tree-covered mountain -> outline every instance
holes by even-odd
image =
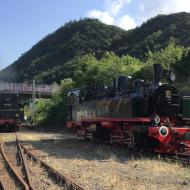
[[[176,13],[178,14],[166,15],[160,15],[147,21],[135,29],[129,31],[125,31],[117,27],[104,24],[95,19],[82,19],[84,20],[70,22],[53,33],[47,36],[25,53],[16,61],[11,65],[0,72],[0,79],[16,81],[21,81],[30,80],[34,78],[39,81],[50,83],[55,81],[59,82],[62,78],[67,78],[73,75],[73,71],[77,64],[78,57],[89,54],[94,54],[97,59],[101,59],[104,52],[111,51],[115,52],[116,54],[120,56],[128,54],[145,61],[147,51],[157,51],[167,46],[169,42],[174,42],[178,45],[183,45],[185,48],[190,46],[190,13]]]
[[[21,81],[25,80],[29,80],[45,71],[62,66],[68,61],[74,58],[74,57],[90,53],[95,53],[100,54],[105,51],[108,50],[114,40],[117,40],[122,37],[125,33],[125,31],[117,27],[111,26],[106,25],[95,19],[85,19],[83,20],[70,22],[53,33],[47,36],[38,43],[32,47],[29,51],[25,53],[16,61],[11,65],[5,69],[0,73],[1,77],[5,79]]]
[[[112,45],[112,50],[114,50],[117,54],[121,55],[126,53],[144,60],[146,54],[148,50],[150,50],[154,52],[164,48],[168,45],[169,41],[179,45],[186,47],[190,47],[190,14],[188,13],[183,12],[179,13],[173,14],[167,15],[159,15],[156,17],[151,19],[144,23],[139,27],[126,33],[125,36],[120,39],[115,41]]]

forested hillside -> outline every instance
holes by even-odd
[[[153,51],[154,52],[166,47],[168,44],[168,42],[172,42],[176,44],[181,45],[185,47],[189,47],[190,45],[190,14],[188,13],[183,12],[181,13],[174,14],[168,15],[159,15],[156,17],[151,19],[144,23],[139,27],[129,32],[123,37],[117,41],[117,39],[112,45],[112,50],[116,52],[117,54],[121,55],[126,53],[141,59],[145,59],[145,53],[149,50]]]
[[[176,60],[179,61],[182,57],[186,65],[188,60],[187,55],[187,51],[183,49],[190,46],[190,13],[176,13],[178,14],[166,15],[160,15],[149,20],[134,30],[126,31],[114,26],[108,26],[95,19],[82,19],[84,20],[70,22],[53,33],[43,39],[30,50],[22,55],[20,58],[7,68],[0,72],[0,80],[24,81],[34,79],[35,79],[39,82],[43,82],[47,83],[58,82],[64,78],[75,77],[80,64],[80,60],[84,60],[89,56],[95,60],[100,64],[99,60],[105,60],[105,54],[111,51],[115,53],[117,58],[116,62],[123,62],[124,58],[122,59],[123,55],[128,56],[127,60],[135,60],[134,63],[138,62],[141,68],[143,64],[151,61],[151,55],[155,55],[152,59],[155,61],[161,61],[155,53],[165,48],[170,44],[180,45],[183,51]],[[135,59],[129,56],[137,57]],[[180,67],[180,63],[178,63],[178,68]],[[166,56],[166,59],[171,58]]]
[[[49,72],[48,69],[52,70],[57,70],[57,66],[62,68],[67,61],[71,60],[75,57],[86,54],[91,53],[95,53],[100,56],[105,51],[109,49],[113,41],[118,39],[122,37],[126,32],[121,29],[114,26],[110,26],[106,25],[95,19],[85,19],[83,20],[70,22],[53,33],[47,36],[34,46],[33,45],[32,49],[25,53],[15,62],[10,66],[3,70],[0,74],[0,79],[16,80],[18,81],[29,80],[36,76],[41,75],[43,71],[47,76]],[[63,68],[66,69],[62,74],[62,78],[65,78],[64,74],[68,68]],[[56,77],[51,79],[57,81],[59,81]],[[53,82],[51,81],[43,81],[46,82]]]

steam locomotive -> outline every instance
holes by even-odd
[[[190,97],[181,95],[178,89],[172,84],[175,79],[175,75],[171,71],[170,78],[170,82],[161,84],[162,68],[160,64],[155,64],[153,68],[153,83],[147,83],[140,79],[133,80],[127,76],[120,76],[115,78],[112,86],[90,86],[71,90],[68,94],[70,102],[68,106],[69,111],[68,116],[67,127],[73,128],[76,130],[77,134],[93,140],[101,140],[106,141],[112,144],[118,143],[130,147],[147,149],[155,152],[172,154],[177,152],[180,153],[190,153]]]
[[[19,101],[19,95],[17,94],[10,94],[0,93],[0,131],[16,131],[20,129],[21,121],[25,120],[24,119],[24,114],[23,107]]]

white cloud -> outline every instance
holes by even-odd
[[[122,28],[127,30],[135,27],[136,25],[134,19],[127,15],[124,15],[120,17],[118,17],[118,15],[122,8],[127,4],[131,2],[131,0],[105,0],[105,7],[106,7],[104,11],[96,10],[92,10],[86,13],[87,17],[94,18],[96,18],[105,23],[111,25],[116,25]]]
[[[111,14],[112,15],[117,15],[122,8],[127,4],[131,2],[131,0],[114,0],[111,4],[109,8],[108,6],[108,10]]]
[[[190,10],[190,0],[154,0],[156,1],[148,0],[132,0],[133,2],[131,3],[136,11],[134,11],[134,16],[140,21],[137,23],[141,24],[144,20],[145,21],[151,17],[153,17],[159,14],[169,14],[179,12],[189,12]],[[136,5],[140,6],[137,8],[139,9],[135,9]]]
[[[86,16],[93,18],[97,18],[103,22],[107,24],[113,24],[118,26],[124,29],[130,29],[136,27],[137,23],[139,25],[151,17],[153,17],[159,14],[167,14],[179,12],[190,12],[190,0],[104,0],[104,3],[103,10],[93,10],[88,12]]]
[[[87,13],[87,17],[92,18],[96,18],[103,22],[104,23],[108,24],[109,25],[115,25],[126,30],[128,30],[136,27],[136,24],[133,18],[127,15],[124,15],[118,18],[114,18],[114,17],[110,15],[110,13],[105,11],[104,13],[104,11],[92,10]]]
[[[132,18],[127,15],[125,15],[123,16],[117,20],[116,21],[116,25],[117,25],[122,28],[126,30],[128,30],[136,27],[136,24],[133,18]]]
[[[89,11],[87,14],[87,17],[94,18],[96,18],[105,23],[110,25],[114,23],[114,19],[112,17],[109,13],[109,12],[104,11],[92,10],[93,11]]]

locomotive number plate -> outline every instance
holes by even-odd
[[[166,96],[167,98],[171,98],[171,91],[170,90],[166,90]]]

